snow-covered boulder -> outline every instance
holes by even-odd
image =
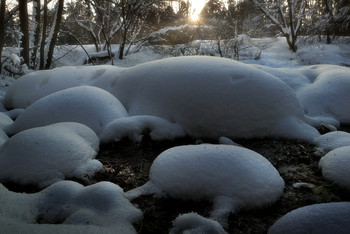
[[[321,159],[319,163],[319,168],[323,169],[322,170],[322,173],[325,178],[337,184],[350,190],[350,176],[349,178],[350,170],[350,146],[346,146],[338,148],[337,148],[333,150],[328,153],[323,157]]]
[[[205,218],[201,216],[196,213],[186,213],[188,214],[183,214],[178,216],[173,222],[173,227],[169,232],[169,234],[179,234],[183,233],[200,234],[210,233],[211,234],[227,234],[227,233],[220,224],[216,221],[211,219]]]
[[[315,129],[304,122],[304,114],[294,92],[287,84],[275,77],[252,66],[226,59],[210,57],[199,57],[182,57],[166,59],[142,64],[128,69],[123,72],[116,85],[113,94],[118,98],[128,111],[130,115],[149,115],[158,116],[181,125],[189,135],[197,138],[204,137],[217,139],[222,136],[233,138],[243,138],[273,136],[306,140],[310,140],[319,135]]]
[[[16,80],[7,90],[5,98],[5,105],[8,109],[19,108],[26,108],[38,100],[52,93],[73,87],[84,85],[90,85],[103,88],[107,90],[113,87],[119,75],[123,68],[112,66],[103,65],[101,66],[66,66],[53,69],[33,72],[25,75]]]
[[[271,226],[267,234],[305,234],[310,233],[325,234],[334,233],[341,234],[345,234],[349,233],[350,227],[350,202],[336,202],[332,203],[328,203],[318,204],[302,207],[292,211],[288,213]]]
[[[102,182],[89,186],[85,187],[75,182],[69,181],[63,181],[54,184],[39,193],[31,194],[25,194],[10,192],[0,184],[0,199],[2,203],[0,207],[0,224],[2,233],[36,233],[40,234],[57,233],[80,233],[125,234],[137,233],[131,224],[140,220],[142,216],[142,212],[133,206],[124,196],[123,190],[117,185],[107,182]]]
[[[305,86],[301,89],[297,91],[297,96],[301,103],[306,114],[312,116],[330,117],[335,119],[341,123],[350,124],[350,68],[332,65],[315,66],[314,68],[319,74],[313,83]]]
[[[100,162],[94,159],[97,154],[99,146],[99,139],[91,129],[84,125],[77,123],[58,123],[52,125],[25,130],[13,136],[0,147],[0,180],[8,180],[23,184],[37,184],[40,186],[45,186],[66,178],[76,177],[82,179],[92,175],[97,171],[101,170],[103,166]]]
[[[316,144],[317,146],[318,152],[319,154],[323,154],[340,147],[346,146],[350,146],[350,133],[342,131],[333,131],[320,136],[314,139],[315,146]]]
[[[159,117],[153,116],[130,116],[132,117],[119,118],[111,122],[106,126],[104,130],[99,136],[101,143],[106,143],[114,141],[119,141],[124,138],[128,138],[136,142],[141,142],[143,138],[143,133],[145,130],[149,130],[151,139],[156,140],[172,140],[176,138],[185,136],[185,133],[181,126],[177,125]]]
[[[22,113],[18,117],[12,125],[4,130],[10,135],[17,133],[23,130],[35,127],[43,126],[54,123],[63,122],[78,122],[86,125],[99,134],[108,123],[118,118],[127,116],[127,112],[121,103],[112,95],[106,91],[96,87],[86,86],[80,86],[67,89],[51,94],[39,100],[31,105]]]
[[[192,145],[175,147],[165,151],[158,156],[153,163],[150,169],[149,182],[142,186],[126,193],[128,198],[132,199],[144,194],[160,194],[165,193],[175,198],[197,200],[203,199],[214,201],[214,208],[211,215],[214,219],[220,221],[224,226],[229,213],[237,211],[241,208],[246,207],[260,207],[274,202],[283,194],[284,182],[278,172],[268,160],[259,154],[248,149],[236,146],[228,145],[216,145],[205,144],[201,145]]]

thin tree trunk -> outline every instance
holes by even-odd
[[[40,63],[39,68],[40,70],[44,69],[45,65],[45,56],[46,38],[46,31],[48,23],[48,6],[47,8],[48,1],[46,0],[44,0],[44,6],[43,17],[42,34],[41,40],[40,53]]]
[[[1,58],[2,52],[4,45],[5,35],[4,37],[5,31],[5,16],[6,4],[6,0],[1,0],[0,3],[0,73],[1,75],[2,67],[2,60]]]
[[[37,69],[37,52],[39,47],[40,37],[40,33],[41,17],[41,13],[40,8],[41,10],[41,5],[40,0],[33,0],[33,4],[35,15],[35,21],[34,36],[33,45],[33,49],[31,57],[31,62],[34,69]]]
[[[64,4],[64,0],[59,0],[58,3],[56,15],[56,21],[55,21],[53,34],[51,39],[49,42],[49,48],[46,62],[45,69],[49,69],[51,66],[54,49],[57,39],[60,28],[60,26],[62,18]]]
[[[21,55],[24,60],[24,63],[29,67],[30,58],[29,57],[29,30],[28,15],[27,4],[27,0],[18,0],[19,10],[19,14],[20,26],[22,34],[21,45],[22,48]]]

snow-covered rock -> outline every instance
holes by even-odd
[[[99,134],[108,123],[118,118],[127,116],[127,112],[121,103],[112,95],[106,91],[96,87],[86,86],[80,86],[67,89],[51,94],[39,100],[31,105],[22,113],[18,117],[12,125],[4,130],[10,135],[14,134],[26,129],[37,127],[59,122],[78,122],[86,125]]]
[[[106,233],[129,234],[137,232],[131,224],[139,221],[142,216],[142,212],[134,207],[124,196],[123,190],[117,185],[107,182],[102,182],[89,186],[85,187],[75,182],[69,181],[63,181],[54,184],[39,193],[31,194],[25,194],[10,192],[5,187],[0,184],[0,199],[2,203],[0,207],[0,224],[2,233],[36,233],[40,234],[61,233]]]
[[[292,211],[288,213],[277,221],[269,228],[268,234],[305,234],[310,233],[325,234],[334,233],[341,234],[345,234],[349,233],[350,227],[350,202],[336,202],[332,203],[328,203],[318,204],[302,207]]]
[[[150,180],[146,184],[127,193],[128,198],[132,199],[143,194],[150,194],[154,193],[158,194],[165,193],[175,198],[197,200],[204,199],[214,201],[214,208],[211,215],[215,220],[219,220],[224,226],[229,213],[237,211],[241,208],[246,207],[260,207],[274,202],[283,194],[284,182],[278,172],[268,160],[259,154],[248,149],[236,146],[228,145],[216,145],[204,144],[202,145],[192,145],[175,147],[165,151],[158,156],[153,163],[150,170]]]
[[[350,190],[350,176],[349,178],[350,170],[350,146],[345,146],[343,147],[337,148],[333,150],[328,153],[323,157],[321,159],[319,163],[319,167],[322,169],[322,173],[325,178],[337,184]]]
[[[349,133],[342,131],[333,131],[320,136],[314,139],[314,143],[317,145],[317,149],[319,154],[323,154],[340,147],[346,146],[350,146],[350,133]]]
[[[146,63],[131,68],[124,71],[118,81],[113,94],[118,98],[128,111],[130,115],[152,115],[164,118],[181,125],[189,135],[197,138],[206,137],[217,139],[222,136],[233,138],[243,138],[273,136],[306,140],[310,140],[319,135],[315,129],[304,122],[304,114],[294,92],[288,85],[277,78],[252,66],[226,59],[207,57],[179,57]]]
[[[211,219],[205,218],[201,216],[196,213],[186,213],[188,214],[183,214],[178,216],[173,222],[173,227],[169,232],[169,234],[180,234],[184,233],[199,234],[203,234],[207,233],[214,234],[227,234],[227,233],[220,224],[216,221]]]
[[[120,141],[121,139],[126,137],[136,142],[141,142],[143,138],[143,133],[145,130],[149,130],[151,139],[156,140],[172,140],[176,138],[185,136],[184,130],[178,125],[156,116],[130,116],[132,117],[119,118],[111,122],[106,126],[104,130],[99,136],[102,143],[106,143],[114,141]]]
[[[89,128],[84,125],[77,123],[58,123],[52,125],[25,130],[13,136],[0,147],[0,180],[8,180],[23,184],[37,184],[40,186],[45,186],[66,178],[76,177],[82,179],[92,175],[97,171],[102,170],[102,164],[98,161],[94,159],[97,154],[99,146],[99,140],[95,133]]]
[[[14,82],[7,90],[5,98],[5,105],[8,109],[19,108],[26,108],[38,100],[50,94],[69,88],[84,85],[90,85],[107,89],[113,87],[119,75],[119,73],[124,69],[113,66],[102,65],[104,66],[68,66],[60,67],[50,70],[36,71],[23,76]]]

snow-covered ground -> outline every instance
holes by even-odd
[[[7,205],[0,207],[0,226],[5,226],[7,234],[12,231],[39,233],[115,233],[118,226],[118,233],[136,233],[131,224],[141,219],[140,211],[125,199],[149,193],[166,194],[177,198],[214,201],[212,217],[224,225],[229,213],[245,207],[257,207],[274,202],[283,193],[284,181],[272,164],[259,154],[235,145],[235,138],[280,137],[313,143],[318,146],[320,154],[328,154],[319,162],[325,177],[349,190],[349,180],[345,178],[350,172],[350,147],[349,134],[335,131],[342,124],[350,124],[350,68],[341,65],[350,65],[350,45],[312,45],[301,47],[295,55],[289,51],[284,38],[266,39],[253,39],[253,51],[261,50],[260,60],[248,58],[241,62],[221,58],[201,56],[175,57],[158,53],[146,46],[140,52],[131,54],[121,61],[115,61],[116,66],[79,66],[87,59],[82,50],[77,49],[71,54],[62,58],[56,65],[67,65],[48,71],[31,72],[16,80],[7,77],[2,79],[0,125],[0,181],[10,181],[22,184],[36,184],[46,189],[36,194],[19,194],[9,191],[0,184],[0,202]],[[135,141],[141,141],[145,129],[149,129],[152,140],[172,139],[187,136],[197,139],[210,139],[222,144],[187,146],[170,149],[158,156],[151,168],[150,180],[146,185],[126,194],[116,184],[104,183],[87,187],[65,180],[69,178],[89,179],[95,172],[103,170],[102,165],[96,158],[100,142],[107,143],[127,137]],[[179,217],[174,223],[173,233],[178,229],[217,230],[218,234],[224,232],[220,224],[194,214]],[[323,125],[336,132],[321,137],[315,127]],[[63,223],[59,225],[37,224],[36,219],[39,215],[49,223]]]

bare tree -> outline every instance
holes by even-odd
[[[296,52],[297,48],[296,44],[298,35],[305,15],[306,0],[271,0],[267,1],[257,0],[252,0],[255,4],[274,25],[277,26],[282,34],[286,39],[290,49],[294,52]]]
[[[39,46],[40,40],[41,27],[40,29],[41,21],[41,5],[40,0],[33,0],[33,18],[32,23],[33,21],[32,32],[32,38],[33,36],[32,43],[31,63],[31,64],[34,69],[36,68],[37,62],[37,54]]]
[[[24,60],[24,63],[29,67],[30,62],[29,55],[29,28],[28,17],[27,0],[18,0],[18,4],[19,8],[18,7],[19,12],[19,16],[21,32],[22,32],[21,47],[22,48],[21,55]]]

